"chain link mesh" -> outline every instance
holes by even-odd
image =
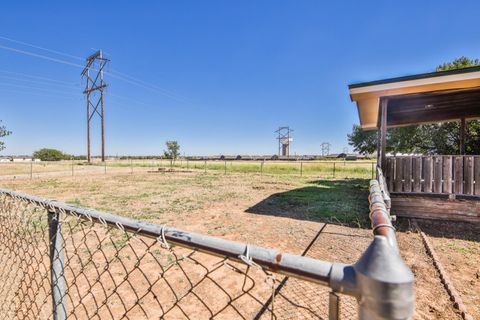
[[[56,209],[56,215],[59,219],[61,248],[55,248],[55,255],[51,253],[48,212],[53,209],[28,202],[22,198],[1,194],[0,202],[0,319],[49,319],[53,317],[52,287],[56,287],[65,280],[65,289],[57,307],[64,311],[69,319],[282,319],[328,319],[328,299],[329,289],[313,283],[272,273],[257,265],[244,263],[183,247],[170,245],[162,239],[154,239],[126,230],[119,224],[115,226],[86,217],[67,214]],[[54,277],[51,276],[51,265],[59,261],[50,261],[51,256],[61,260],[62,272]],[[351,304],[344,308],[342,298],[340,307],[350,319]]]

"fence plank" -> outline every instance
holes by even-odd
[[[433,186],[433,192],[437,193],[441,193],[442,191],[442,171],[443,159],[441,156],[437,156],[433,158],[433,177],[434,181]]]
[[[421,188],[422,168],[422,158],[420,157],[414,157],[412,160],[412,166],[413,186],[413,192],[421,192]]]
[[[412,190],[412,158],[410,157],[405,157],[407,158],[403,158],[403,166],[404,186],[404,192],[411,192]]]
[[[402,192],[402,188],[403,182],[402,184],[403,174],[403,159],[405,158],[397,157],[395,159],[395,172],[394,187],[394,191],[397,192]]]
[[[474,181],[474,171],[473,156],[465,156],[464,159],[464,194],[473,195]]]
[[[393,191],[394,172],[395,172],[394,162],[394,158],[390,157],[388,158],[387,159],[387,181],[388,189],[389,191]]]
[[[443,161],[443,193],[452,193],[452,157],[450,156],[444,156]]]
[[[432,158],[430,157],[424,157],[423,160],[423,174],[424,182],[423,191],[426,192],[432,192],[432,177],[433,173]]]
[[[474,160],[474,174],[475,184],[474,191],[475,195],[480,195],[480,156],[476,156]]]
[[[457,194],[462,194],[463,192],[463,157],[461,156],[455,156],[454,159],[454,193]]]

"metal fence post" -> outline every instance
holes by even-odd
[[[329,320],[336,320],[340,319],[339,314],[340,316],[340,309],[339,307],[340,297],[333,291],[329,293]]]
[[[53,320],[63,320],[67,319],[67,312],[66,281],[64,271],[64,240],[61,231],[61,219],[64,217],[60,211],[48,211],[49,235],[50,243],[51,281],[51,285],[53,309]]]
[[[336,163],[334,161],[333,163],[333,178],[335,178],[336,167]]]
[[[300,175],[302,178],[303,174],[303,162],[300,162]]]

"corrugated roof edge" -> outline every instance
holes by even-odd
[[[348,85],[349,90],[350,89],[375,85],[384,84],[398,82],[413,80],[428,78],[465,73],[474,72],[480,71],[480,66],[473,66],[475,67],[470,67],[452,70],[443,71],[426,73],[419,74],[385,79],[367,82],[357,83]]]

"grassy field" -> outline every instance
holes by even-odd
[[[140,160],[119,160],[102,162],[94,162],[90,165],[84,161],[67,161],[20,163],[0,163],[0,177],[33,177],[48,173],[61,173],[67,175],[76,175],[99,171],[128,172],[143,172],[161,169],[178,169],[196,171],[211,171],[221,173],[250,173],[284,175],[311,176],[326,178],[355,178],[368,179],[373,177],[375,163],[368,161],[241,161],[207,161],[177,160],[174,164],[167,160]]]
[[[334,178],[371,178],[375,163],[371,161],[251,161],[239,160],[231,161],[211,160],[207,161],[199,160],[185,160],[178,160],[173,163],[168,160],[147,160],[119,161],[107,162],[108,167],[119,167],[158,168],[178,168],[192,170],[216,171],[226,173],[253,173],[276,174],[313,175]]]

